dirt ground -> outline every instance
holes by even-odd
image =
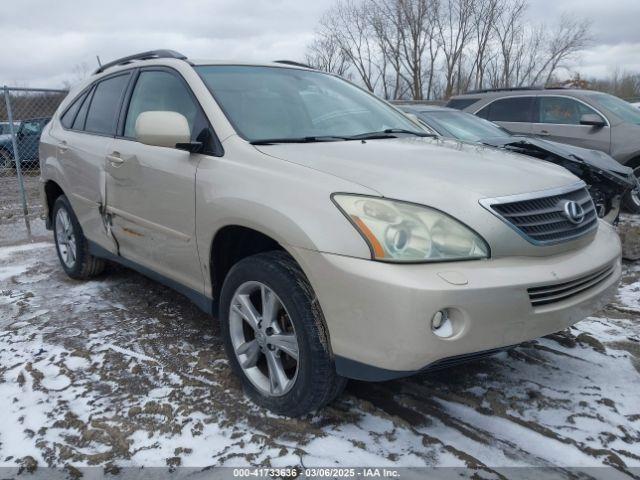
[[[291,419],[275,416],[249,402],[227,365],[215,321],[198,310],[183,297],[127,269],[112,266],[102,277],[86,283],[69,280],[60,268],[52,243],[40,243],[0,247],[0,467],[36,468],[95,465],[112,473],[125,466],[192,467],[261,465],[270,466],[437,466],[470,467],[490,478],[505,478],[504,468],[528,466],[547,467],[561,478],[573,467],[607,466],[623,478],[637,476],[640,463],[640,265],[627,263],[619,295],[607,309],[563,332],[537,340],[490,358],[432,374],[384,383],[352,382],[336,403],[306,418]]]

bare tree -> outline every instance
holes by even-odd
[[[545,53],[546,57],[539,67],[532,79],[532,83],[536,83],[541,80],[546,84],[559,67],[564,66],[564,62],[571,58],[578,52],[586,47],[590,41],[590,21],[572,18],[566,13],[561,16],[560,21],[548,37],[546,42],[547,48]]]
[[[460,82],[461,67],[463,54],[467,45],[472,32],[473,25],[471,21],[475,0],[448,0],[445,4],[437,20],[438,26],[438,33],[444,58],[445,91],[444,93],[447,98],[453,94],[456,87]]]
[[[475,50],[471,56],[472,60],[469,69],[467,77],[462,86],[462,90],[467,91],[473,83],[473,87],[477,89],[482,87],[484,83],[485,70],[488,62],[492,54],[491,50],[491,42],[495,36],[495,31],[494,26],[498,18],[502,15],[505,10],[505,0],[476,0],[472,13],[472,22],[473,38],[475,45]]]
[[[376,27],[376,32],[381,41],[381,48],[386,59],[393,67],[396,80],[396,91],[401,80],[408,84],[412,98],[418,100],[423,99],[425,74],[428,74],[428,81],[433,78],[433,62],[427,61],[425,66],[425,53],[430,47],[438,49],[437,39],[435,35],[437,14],[439,4],[439,0],[374,0],[374,23]]]
[[[377,64],[378,56],[371,23],[370,2],[358,2],[354,0],[339,0],[337,4],[324,15],[320,23],[320,33],[322,37],[329,38],[336,42],[342,53],[349,62],[366,88],[371,92],[375,91],[380,75],[379,68]]]
[[[306,60],[307,64],[317,69],[343,76],[347,75],[349,64],[348,60],[335,38],[331,36],[321,36],[314,39],[311,44],[307,47]]]
[[[561,69],[567,69],[578,53],[589,44],[590,23],[564,14],[556,25],[529,25],[526,21],[527,0],[339,0],[322,18],[317,38],[310,44],[307,53],[307,61],[318,68],[353,77],[371,91],[379,93],[388,98],[430,99],[439,96],[447,97],[472,88],[520,86],[549,83]]]

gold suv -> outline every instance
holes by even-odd
[[[181,292],[220,321],[230,364],[254,401],[278,413],[297,416],[316,409],[336,398],[348,378],[377,381],[405,376],[427,368],[440,367],[564,329],[599,308],[615,288],[621,274],[620,245],[616,232],[598,218],[585,184],[561,167],[482,147],[434,138],[393,107],[339,77],[292,64],[191,61],[174,51],[153,51],[120,59],[101,68],[68,96],[43,132],[40,149],[43,194],[62,267],[71,278],[84,279],[100,273],[106,260],[122,263]]]

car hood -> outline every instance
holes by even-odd
[[[466,195],[475,199],[524,193],[555,188],[575,183],[579,180],[563,168],[546,162],[532,162],[525,157],[479,145],[441,139],[408,137],[402,138],[359,141],[344,141],[307,144],[278,144],[258,147],[263,153],[330,174],[364,186],[374,190],[383,196],[440,207],[448,203],[457,195]]]
[[[589,166],[598,172],[603,171],[630,186],[634,186],[636,184],[632,169],[621,164],[607,154],[603,152],[560,143],[532,137],[520,136],[506,137],[482,139],[482,143],[488,145],[502,148],[510,146],[517,147],[524,144],[535,147],[538,149],[563,158],[569,161],[575,162]]]
[[[428,206],[443,211],[464,223],[480,234],[489,244],[494,258],[513,255],[541,256],[552,255],[575,249],[576,245],[592,241],[591,236],[571,242],[547,246],[537,246],[528,242],[496,216],[479,204],[480,199],[536,192],[585,184],[564,168],[545,161],[533,161],[528,157],[491,147],[438,138],[405,137],[400,138],[359,141],[343,141],[299,144],[277,144],[255,146],[264,154],[335,176],[366,188],[373,194]]]

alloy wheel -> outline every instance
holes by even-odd
[[[248,281],[239,286],[231,301],[229,316],[229,327],[231,342],[237,359],[244,373],[251,383],[264,395],[273,397],[285,395],[295,384],[299,367],[299,350],[296,332],[290,317],[283,303],[271,288],[264,284],[256,281]]]
[[[60,208],[57,212],[55,220],[56,244],[60,257],[67,268],[71,269],[75,264],[77,256],[77,243],[70,217],[66,209]]]

